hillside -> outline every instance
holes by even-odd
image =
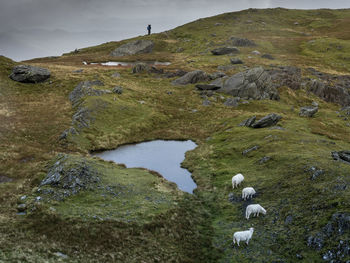
[[[0,58],[0,262],[306,262],[350,262],[350,154],[342,151],[350,151],[350,16],[350,10],[292,10],[278,9],[252,9],[201,19],[165,32],[77,50],[59,57],[40,58],[16,63],[5,57]],[[198,186],[193,195],[183,192],[154,172],[144,169],[131,169],[91,156],[90,152],[116,148],[121,145],[156,139],[195,141],[199,147],[187,153],[183,164],[191,173]],[[39,83],[20,83],[9,78],[13,68],[20,63],[50,70],[51,78]],[[115,57],[111,55],[118,47],[136,40],[154,45],[151,52]],[[267,127],[257,128],[240,125],[253,116],[258,120],[274,112],[282,118]],[[231,245],[233,232],[255,228],[250,244]],[[108,61],[129,62],[171,62],[167,65],[106,66],[94,64]],[[245,219],[245,208],[252,203],[261,204],[267,211],[266,215]],[[253,200],[243,201],[240,197],[242,188],[253,186],[257,192]],[[245,175],[243,186],[232,190],[231,177],[239,172]],[[305,106],[318,111],[311,117],[300,116],[300,108]],[[63,186],[62,180],[69,180],[78,174],[84,182]],[[213,55],[224,50],[231,49],[228,54]],[[42,184],[56,179],[56,184]],[[54,178],[58,172],[62,179]]]

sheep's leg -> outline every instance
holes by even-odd
[[[239,243],[240,241],[238,238],[237,243],[239,247]]]
[[[248,246],[249,240],[249,239],[247,239],[246,243]]]

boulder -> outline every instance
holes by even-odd
[[[98,89],[94,89],[93,86],[102,86],[105,84],[104,83],[98,80],[94,80],[96,81],[84,81],[79,83],[69,95],[69,99],[72,103],[73,107],[75,107],[79,105],[82,101],[82,99],[86,96],[100,96],[104,94],[111,93],[111,91],[107,90]]]
[[[237,107],[239,104],[239,100],[241,99],[237,98],[228,98],[224,103],[225,106],[232,107]]]
[[[223,72],[214,72],[216,73],[209,74],[209,78],[212,80],[213,80],[224,77],[227,75]]]
[[[346,151],[346,150],[344,151],[340,151],[336,152],[336,151],[331,153],[334,160],[336,160],[344,162],[350,164],[350,151]]]
[[[112,91],[114,93],[118,94],[122,94],[123,92],[123,88],[119,86],[117,86],[113,88]]]
[[[215,55],[223,55],[235,53],[239,53],[240,52],[238,48],[234,47],[220,47],[222,48],[217,48],[211,51],[212,54]]]
[[[251,117],[246,120],[245,120],[238,125],[238,126],[243,127],[243,126],[248,127],[253,127],[251,126],[255,123],[256,117],[257,116],[253,116]]]
[[[199,70],[195,70],[187,73],[183,76],[177,79],[172,82],[173,85],[184,85],[198,83],[196,82],[208,81],[210,80],[210,76],[206,73],[203,71]]]
[[[10,76],[9,76],[12,80],[25,83],[37,83],[42,82],[46,80],[50,77],[51,72],[47,69],[28,65],[20,65],[14,67]]]
[[[241,59],[237,58],[233,58],[231,59],[230,60],[231,64],[243,64],[243,61]]]
[[[280,118],[281,120],[282,118],[283,117],[277,114],[273,113],[264,117],[250,126],[253,128],[263,128],[275,125],[279,122]]]
[[[257,44],[253,41],[245,38],[232,37],[228,40],[228,44],[229,43],[234,46],[247,47],[257,46],[255,45]]]
[[[255,50],[251,52],[251,54],[256,55],[261,55],[261,53],[259,51]]]
[[[223,86],[217,91],[224,93],[237,97],[248,99],[272,99],[277,100],[279,99],[279,95],[277,90],[273,84],[270,76],[262,67],[258,67],[246,71],[238,73],[228,78],[219,79],[211,83],[212,84],[219,85]]]
[[[150,66],[145,63],[137,63],[137,64],[133,66],[132,71],[133,74],[138,73],[149,72],[150,70]]]
[[[113,51],[111,52],[111,56],[117,56],[115,57],[132,55],[138,54],[151,53],[153,50],[154,45],[153,41],[149,40],[134,40],[136,41],[129,42],[117,48]]]
[[[264,54],[260,57],[271,60],[274,60],[274,57],[272,55],[268,54]]]
[[[313,117],[318,111],[318,107],[308,106],[304,106],[306,107],[301,107],[299,114],[299,116],[308,117]]]

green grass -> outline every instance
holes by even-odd
[[[170,79],[164,79],[155,74],[132,74],[129,67],[106,67],[95,65],[82,66],[82,61],[95,62],[114,60],[127,61],[171,61],[171,65],[163,68],[167,71],[200,69],[213,73],[221,65],[229,65],[231,56],[213,56],[209,51],[223,44],[232,36],[249,38],[258,43],[257,47],[241,47],[238,56],[246,63],[226,72],[231,75],[244,70],[244,66],[294,65],[301,68],[304,77],[310,77],[305,68],[314,67],[323,72],[338,74],[349,74],[349,10],[322,10],[252,9],[198,20],[163,33],[85,48],[76,54],[70,53],[57,58],[42,58],[24,62],[48,68],[52,73],[50,80],[41,84],[20,84],[7,78],[16,62],[0,56],[0,174],[14,179],[11,183],[0,183],[0,262],[58,262],[55,252],[59,251],[69,256],[67,262],[297,262],[296,254],[301,254],[304,259],[299,262],[319,262],[326,250],[337,247],[339,239],[349,240],[349,233],[327,239],[321,252],[307,247],[307,237],[320,231],[327,223],[334,212],[349,212],[349,188],[339,191],[338,185],[349,185],[348,165],[331,160],[331,151],[350,149],[350,134],[347,122],[337,116],[340,106],[324,102],[303,90],[292,90],[287,87],[279,87],[281,101],[250,101],[235,108],[222,105],[227,97],[215,94],[209,98],[211,106],[202,106],[203,99],[193,85],[173,86]],[[22,217],[16,215],[16,207],[21,195],[36,196],[35,190],[46,173],[48,164],[60,152],[83,158],[92,150],[111,149],[123,144],[155,139],[192,139],[200,146],[188,153],[183,164],[191,172],[198,186],[195,195],[181,194],[170,184],[146,170],[128,169],[93,158],[87,158],[100,170],[102,188],[82,192],[63,201],[39,204],[35,213]],[[72,108],[68,95],[80,81],[98,79],[104,82],[102,89],[111,89],[116,86],[123,86],[123,95],[108,94],[83,98],[82,106],[95,109],[92,115],[94,121],[75,136],[70,136],[67,141],[58,141],[59,135],[72,125],[72,116],[77,109]],[[239,198],[241,189],[232,190],[231,177],[240,171],[246,178],[243,185],[255,187],[259,195],[253,200],[267,209],[267,215],[247,221],[243,216],[245,205]],[[108,55],[113,49],[131,40],[140,38],[152,39],[155,43],[155,52],[116,59]],[[259,118],[273,112],[283,115],[279,124],[286,130],[254,129],[236,126],[243,120],[255,115]],[[232,233],[252,226],[257,229],[248,247],[232,248]],[[309,105],[314,101],[320,103],[319,112],[312,118],[299,117],[299,107]],[[308,166],[316,166],[326,172],[318,178],[311,181]],[[250,54],[254,50],[273,55],[276,59],[272,61]],[[241,151],[259,144],[259,149],[243,156]],[[267,163],[259,164],[259,160],[266,155],[272,158]],[[231,192],[238,200],[231,204],[227,198]],[[293,214],[292,224],[285,224],[285,218]],[[110,77],[116,71],[121,72],[121,78]],[[105,186],[119,193],[117,199]],[[79,74],[72,72],[80,67],[85,70]]]

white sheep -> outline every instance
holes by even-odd
[[[248,229],[250,230],[244,231],[235,232],[233,236],[233,244],[235,244],[237,240],[238,247],[240,242],[241,241],[246,241],[247,246],[249,242],[249,241],[252,237],[254,230],[254,228],[253,228]]]
[[[252,205],[248,205],[246,209],[246,219],[249,219],[250,216],[253,212],[254,216],[259,216],[259,213],[261,213],[265,215],[266,214],[266,210],[259,204],[250,204]]]
[[[239,184],[242,184],[240,183],[244,180],[244,176],[243,175],[239,173],[232,177],[232,184],[233,190],[236,186],[237,188]]]
[[[247,187],[243,189],[242,192],[242,199],[244,199],[244,200],[252,198],[255,193],[256,195],[256,192],[253,187]]]

